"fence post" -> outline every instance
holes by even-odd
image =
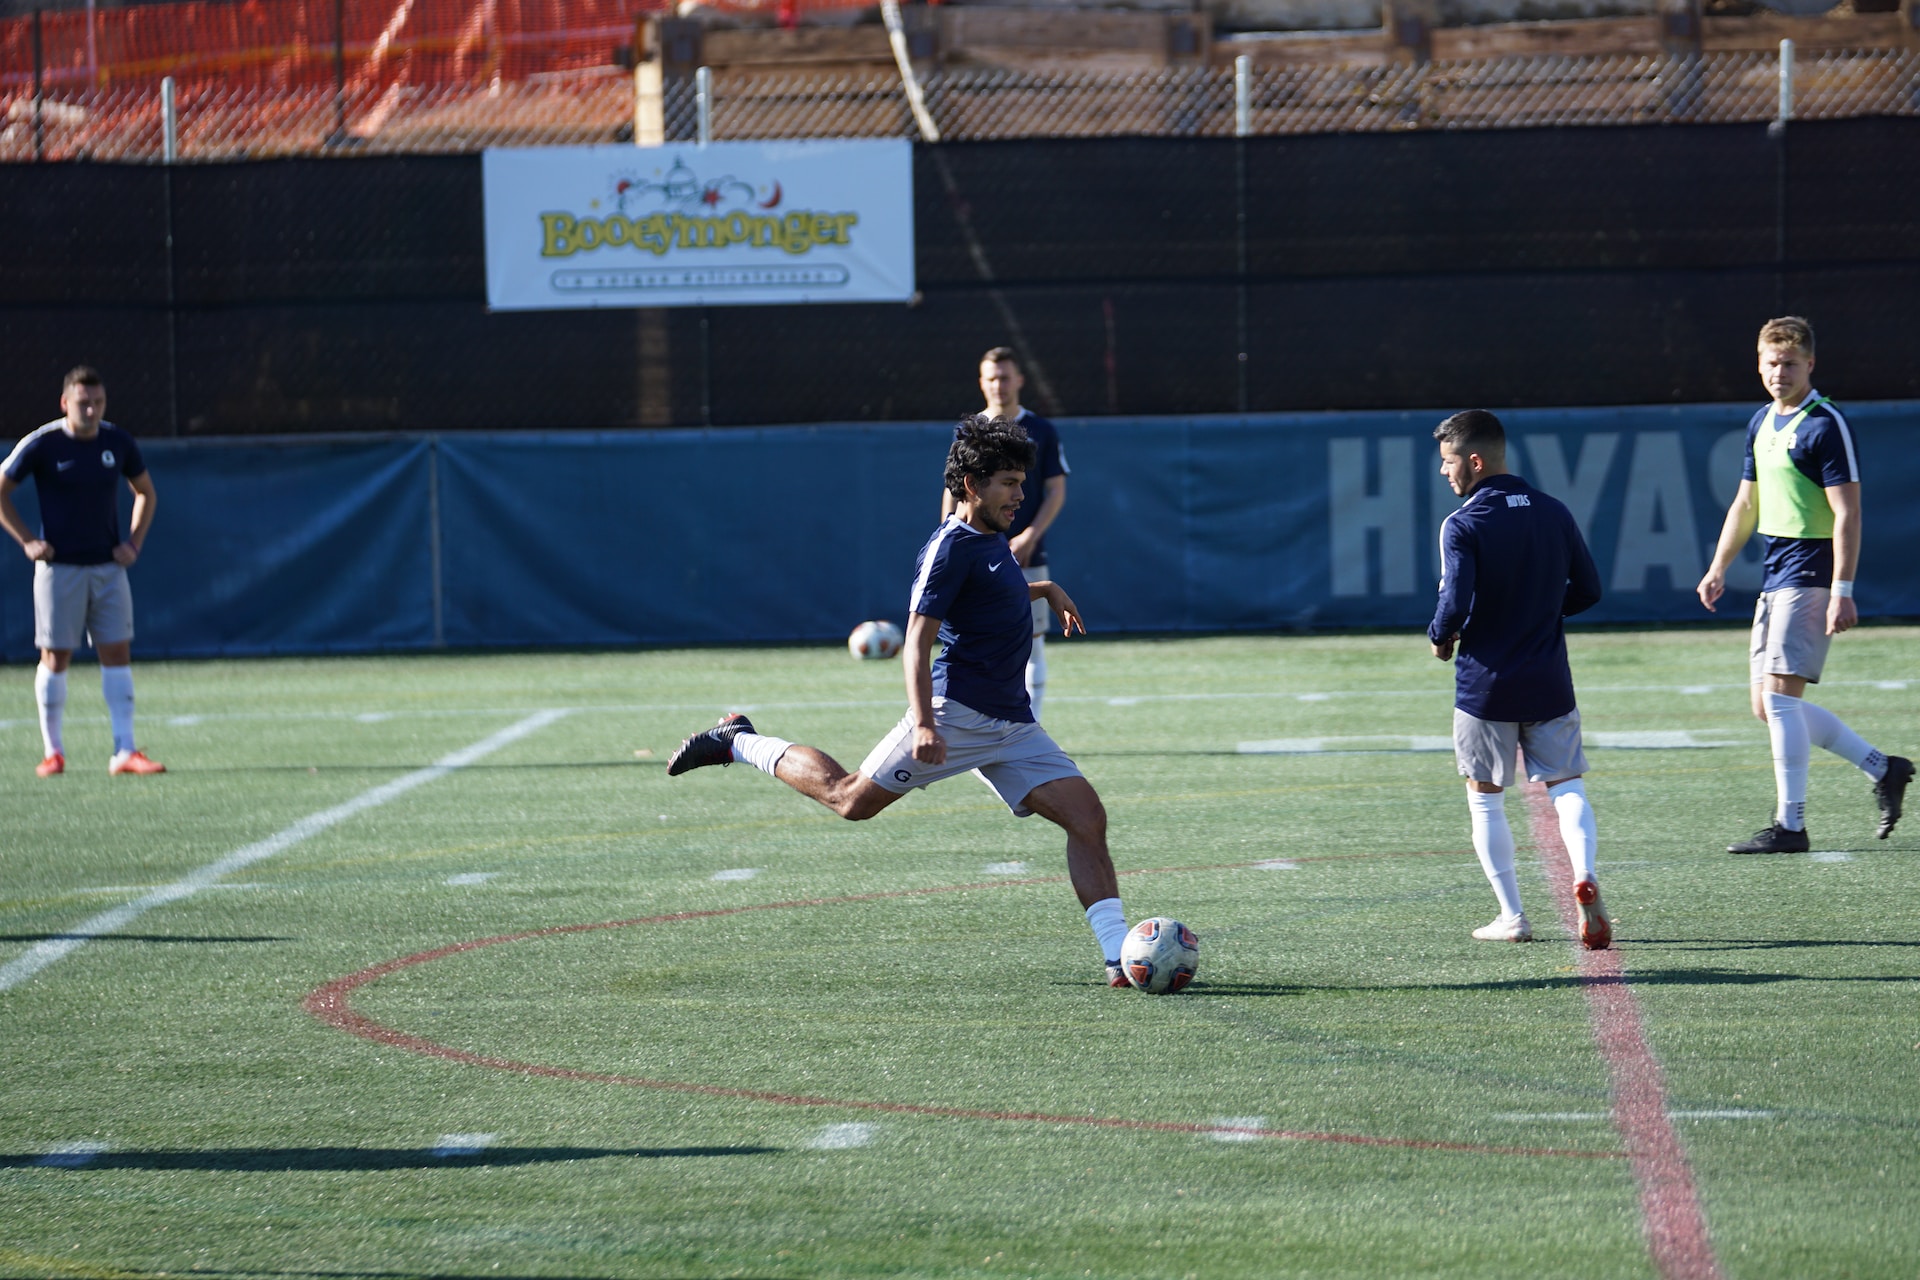
[[[34,90],[33,95],[33,135],[36,161],[45,161],[43,110],[44,84],[44,51],[41,8],[34,8],[32,28]]]
[[[1794,41],[1789,38],[1782,38],[1779,45],[1777,121],[1783,125],[1794,117]]]
[[[710,67],[702,66],[697,69],[695,76],[696,104],[696,141],[699,146],[706,147],[712,140],[712,79]]]
[[[1246,137],[1251,135],[1252,61],[1250,55],[1243,54],[1236,56],[1234,63],[1235,111],[1235,137]]]
[[[178,128],[175,79],[168,75],[161,81],[161,109],[163,133],[163,163],[170,165],[176,162],[178,154]]]

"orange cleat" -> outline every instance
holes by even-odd
[[[1574,885],[1579,914],[1579,935],[1582,943],[1588,950],[1604,950],[1609,948],[1612,937],[1611,923],[1601,903],[1597,883],[1592,880],[1583,880]]]
[[[47,755],[36,767],[37,776],[44,778],[64,773],[65,763],[63,753],[55,752]]]
[[[150,759],[140,750],[116,753],[112,758],[109,765],[109,775],[130,774],[142,775],[166,773],[165,766]]]

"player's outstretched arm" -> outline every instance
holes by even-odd
[[[1058,584],[1048,581],[1029,583],[1029,600],[1045,599],[1062,622],[1062,636],[1070,636],[1077,630],[1084,635],[1085,629],[1082,616],[1073,601]]]
[[[932,700],[932,677],[930,667],[932,651],[941,623],[938,619],[917,612],[910,614],[902,654],[910,713],[914,722],[914,759],[927,764],[943,764],[946,757],[946,744],[937,731]]]
[[[1696,588],[1697,594],[1706,610],[1714,612],[1717,601],[1724,593],[1726,572],[1752,535],[1757,524],[1757,505],[1754,499],[1756,488],[1754,481],[1743,479],[1726,515],[1712,561]]]

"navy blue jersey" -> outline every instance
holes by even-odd
[[[1427,634],[1436,645],[1457,633],[1456,707],[1482,720],[1528,723],[1552,720],[1576,708],[1562,620],[1590,608],[1602,597],[1598,570],[1571,514],[1561,502],[1510,473],[1484,477],[1461,506],[1442,523],[1440,541],[1443,574],[1436,613]]]
[[[987,716],[1014,722],[1034,721],[1023,679],[1033,639],[1028,585],[1004,535],[979,532],[955,515],[941,524],[919,555],[908,610],[942,621],[937,638],[944,649],[932,665],[932,692]]]
[[[1034,467],[1026,476],[1022,503],[1007,534],[1010,539],[1017,536],[1031,525],[1044,500],[1045,483],[1048,479],[1068,474],[1069,470],[1056,428],[1050,421],[1023,407],[1016,422],[1028,435],[1036,447],[1036,459]],[[1043,536],[1036,544],[1029,562],[1032,567],[1047,564]]]
[[[1760,431],[1792,431],[1786,452],[1798,472],[1823,490],[1860,480],[1853,438],[1843,415],[1830,402],[1814,403],[1821,400],[1817,392],[1809,391],[1805,417],[1796,423],[1799,411],[1782,416],[1773,414],[1770,404],[1755,412],[1748,425],[1742,476],[1749,481],[1758,481],[1755,447]],[[1794,537],[1763,534],[1764,568],[1763,592],[1788,587],[1826,587],[1832,581],[1835,563],[1832,538]]]
[[[83,440],[68,434],[61,419],[42,426],[22,439],[0,467],[8,477],[23,484],[30,477],[35,483],[41,516],[40,539],[53,545],[53,563],[87,565],[107,563],[122,539],[118,500],[121,483],[146,473],[139,447],[128,433],[103,421],[93,437]]]

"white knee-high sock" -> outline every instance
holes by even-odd
[[[1886,775],[1887,757],[1868,743],[1830,711],[1820,705],[1801,700],[1801,713],[1811,744],[1835,753],[1860,769],[1876,782]]]
[[[1121,898],[1116,897],[1100,900],[1086,908],[1085,915],[1101,950],[1103,959],[1110,963],[1117,962],[1127,930]]]
[[[63,715],[66,698],[67,677],[65,672],[56,673],[43,666],[37,667],[34,686],[45,750],[48,755],[63,754]]]
[[[777,776],[775,771],[782,756],[793,745],[790,741],[771,736],[743,732],[734,736],[731,745],[734,760],[747,763],[771,776]]]
[[[1776,824],[1788,830],[1803,831],[1810,755],[1810,741],[1802,700],[1785,694],[1769,692],[1763,695],[1772,750],[1778,800]]]
[[[1040,719],[1042,702],[1047,678],[1047,667],[1045,653],[1045,636],[1035,635],[1032,641],[1032,648],[1025,674],[1025,681],[1033,715],[1036,722]]]
[[[1595,879],[1597,848],[1597,823],[1584,789],[1583,780],[1576,778],[1548,787],[1558,817],[1561,834],[1568,852],[1575,882]]]
[[[1508,916],[1521,914],[1522,908],[1515,870],[1515,843],[1504,812],[1504,792],[1486,793],[1469,789],[1468,794],[1474,849],[1498,900],[1502,914]]]
[[[115,754],[135,751],[134,724],[134,686],[130,666],[101,666],[102,690],[109,714]]]

